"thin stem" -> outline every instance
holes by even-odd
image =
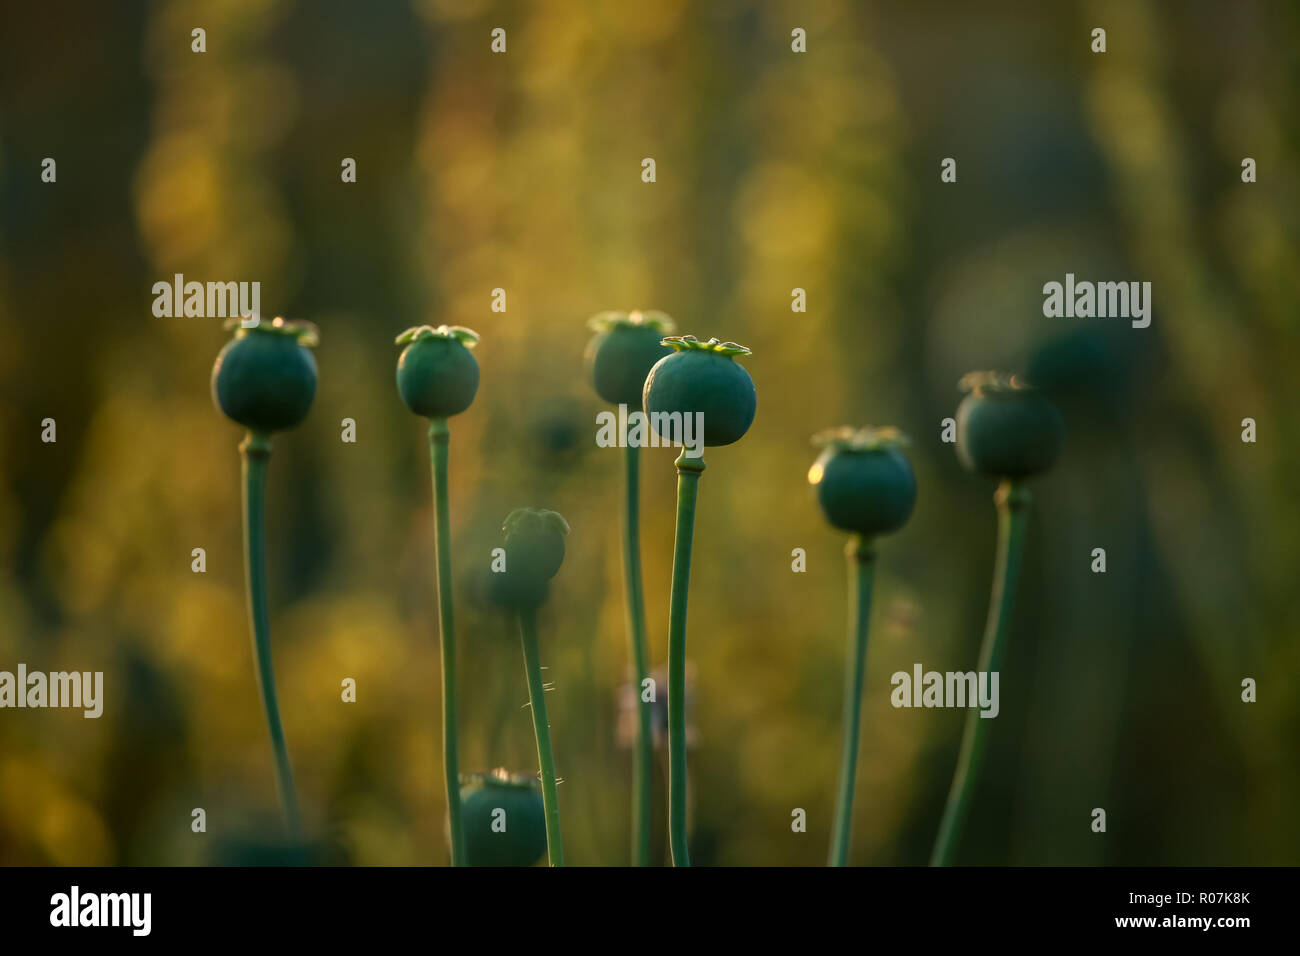
[[[1010,479],[1004,479],[995,495],[999,518],[997,554],[987,622],[979,662],[979,673],[999,673],[1005,648],[1005,638],[1012,616],[1024,542],[1030,494],[1024,486]],[[969,801],[977,783],[986,752],[988,724],[979,709],[971,709],[968,714],[956,769],[931,860],[931,866],[946,866],[951,864],[960,843],[969,808]]]
[[[687,458],[684,450],[675,461],[679,475],[675,543],[670,608],[668,712],[669,742],[669,814],[670,848],[674,866],[690,866],[687,838],[687,767],[685,699],[686,643],[686,623],[693,529],[699,477],[706,465],[703,458]]]
[[[558,804],[557,785],[553,751],[544,695],[545,691],[541,670],[535,609],[524,608],[519,611],[520,631],[541,775],[547,839],[548,860],[552,867],[564,866],[562,838]]]
[[[460,798],[460,785],[458,767],[458,749],[455,634],[452,589],[449,494],[448,485],[449,429],[445,417],[430,420],[429,435],[435,505],[436,568],[440,622],[442,697],[443,760],[453,867],[466,865]]]
[[[650,866],[651,824],[650,811],[653,770],[652,712],[650,703],[643,699],[643,682],[649,677],[639,540],[639,447],[627,443],[625,459],[626,470],[623,547],[627,625],[631,648],[633,675],[633,692],[638,724],[633,770],[632,835],[632,859],[635,866]]]
[[[839,790],[830,857],[830,866],[847,866],[852,836],[853,808],[867,645],[875,556],[871,541],[854,534],[846,548],[850,592],[848,632],[849,664],[845,673],[845,693],[843,723],[843,743]]]
[[[270,638],[265,566],[264,505],[267,467],[271,449],[270,435],[250,430],[240,446],[243,477],[243,502],[246,586],[256,674],[269,729],[275,762],[278,788],[287,829],[293,842],[301,843],[301,825],[295,787],[277,701]]]

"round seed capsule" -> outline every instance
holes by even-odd
[[[733,443],[743,437],[752,423],[756,412],[756,390],[748,371],[735,360],[735,356],[751,354],[749,350],[734,343],[721,343],[716,338],[702,343],[693,336],[664,338],[664,342],[679,351],[660,360],[651,370],[644,384],[643,403],[645,412],[653,417],[657,413],[689,415],[703,414],[703,445],[719,446]],[[651,424],[673,421],[651,417]],[[661,432],[664,438],[677,439],[682,437]]]
[[[413,413],[428,418],[447,418],[465,411],[473,402],[479,382],[479,368],[471,350],[480,338],[473,331],[462,327],[444,325],[437,328],[422,326],[409,329],[397,338],[397,343],[408,345],[399,356],[396,373],[397,386],[402,399]]]
[[[292,322],[277,318],[244,328],[240,319],[231,319],[226,328],[235,328],[235,337],[222,348],[213,365],[211,386],[214,402],[227,417],[250,430],[267,433],[288,429],[300,424],[309,412],[317,386],[317,366],[309,348],[318,342],[315,326],[306,322]]]
[[[1017,479],[1030,477],[1048,470],[1060,455],[1064,441],[1064,424],[1058,411],[1046,396],[1016,378],[996,373],[971,373],[962,379],[961,387],[968,391],[957,411],[957,452],[959,459],[968,470],[992,477]]]

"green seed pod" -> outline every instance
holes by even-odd
[[[245,328],[242,319],[234,318],[226,322],[225,329],[235,329],[235,337],[222,348],[214,363],[211,380],[214,402],[227,417],[250,430],[267,434],[296,426],[304,420],[313,401],[317,382],[317,366],[309,349],[318,343],[318,332],[312,323],[277,318]]]
[[[1064,442],[1064,424],[1055,406],[1041,393],[1017,378],[994,372],[974,372],[963,377],[959,386],[968,393],[957,410],[957,455],[965,468],[991,477],[1017,479],[1030,477],[1048,470],[1058,458]]]
[[[397,337],[396,344],[408,344],[399,357],[396,372],[397,387],[403,400],[414,414],[429,418],[445,418],[464,412],[473,402],[479,382],[479,366],[470,351],[479,341],[478,334],[464,327],[442,325],[435,329],[426,325],[410,328]]]
[[[569,532],[569,525],[559,513],[542,509],[520,508],[510,513],[503,526],[505,533],[505,570],[492,575],[491,596],[495,603],[514,608],[537,607],[544,601],[550,581],[560,569],[565,553],[565,537]]]
[[[913,468],[900,449],[910,444],[904,435],[895,428],[864,428],[858,431],[846,427],[819,433],[812,442],[825,448],[809,471],[809,482],[816,488],[818,500],[828,522],[837,528],[869,538],[896,531],[906,523],[914,508],[917,492]]]
[[[662,343],[663,337],[674,330],[673,322],[665,313],[655,311],[634,313],[602,312],[589,320],[588,327],[597,332],[588,345],[585,358],[595,390],[600,397],[610,403],[640,409],[645,379],[651,368],[661,359],[671,354],[673,350]]]
[[[663,338],[663,343],[677,350],[654,365],[646,379],[643,392],[644,411],[649,415],[660,413],[703,414],[704,446],[718,446],[730,444],[740,439],[752,424],[756,409],[756,390],[748,371],[734,360],[734,356],[751,354],[750,350],[731,342],[723,343],[715,338],[702,343],[693,336]],[[681,437],[660,432],[666,439]]]
[[[544,804],[539,782],[534,776],[509,773],[502,768],[491,772],[461,775],[461,809],[467,861],[470,866],[495,867],[527,867],[537,862],[547,851]]]

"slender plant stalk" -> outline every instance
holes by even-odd
[[[529,690],[530,708],[532,712],[542,783],[549,865],[556,867],[564,865],[556,776],[553,751],[544,695],[545,687],[542,677],[537,633],[536,612],[532,607],[519,610],[519,624]]]
[[[988,615],[978,668],[980,673],[999,672],[1012,615],[1023,550],[1030,495],[1025,485],[1005,478],[994,495],[999,517],[997,554]],[[971,709],[968,715],[956,769],[931,860],[931,866],[946,866],[951,864],[960,843],[969,808],[969,801],[977,783],[984,759],[987,745],[988,720],[981,717],[978,709]]]
[[[632,837],[632,859],[635,866],[650,866],[651,822],[650,812],[653,772],[652,705],[642,698],[642,684],[649,674],[639,540],[639,448],[628,442],[625,452],[626,471],[623,546],[627,623],[634,675],[633,690],[638,726],[633,772]]]
[[[435,505],[436,569],[439,602],[443,721],[443,761],[453,866],[466,866],[460,797],[460,785],[458,767],[458,738],[455,634],[452,589],[449,492],[448,487],[449,431],[446,418],[430,419],[429,435]]]
[[[670,847],[674,866],[690,866],[687,838],[687,766],[685,698],[686,646],[686,621],[694,520],[699,478],[705,467],[704,457],[687,458],[684,449],[675,462],[679,474],[675,545],[670,607],[668,714],[669,738],[669,813]]]
[[[846,670],[843,724],[843,745],[839,789],[829,864],[839,867],[847,865],[852,837],[853,810],[868,632],[875,561],[875,552],[871,541],[855,533],[846,547],[850,593],[848,630],[849,664]]]
[[[256,673],[268,724],[276,767],[277,784],[287,828],[292,842],[301,843],[301,826],[295,786],[279,711],[274,678],[266,587],[264,509],[267,467],[271,450],[270,435],[250,430],[239,447],[242,455],[244,533],[246,585]]]

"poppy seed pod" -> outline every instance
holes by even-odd
[[[317,382],[317,365],[309,349],[318,343],[317,330],[311,322],[285,320],[278,317],[270,322],[261,322],[245,327],[241,318],[226,321],[225,328],[235,330],[235,337],[222,348],[213,365],[211,386],[214,402],[227,417],[253,431],[267,434],[296,426],[304,420],[313,401]]]
[[[908,445],[907,438],[894,428],[864,428],[856,431],[846,427],[821,433],[812,440],[824,449],[809,471],[809,482],[816,488],[818,501],[828,522],[836,528],[868,538],[898,530],[909,518],[915,505],[917,490],[912,466],[900,449]]]
[[[537,862],[547,850],[544,803],[539,782],[534,776],[510,773],[501,768],[491,772],[462,775],[460,792],[467,861],[471,866],[496,867],[527,867]]]
[[[957,454],[965,468],[991,477],[1020,479],[1044,472],[1052,466],[1061,452],[1064,440],[1064,424],[1058,411],[1047,397],[1018,378],[991,372],[975,372],[964,376],[959,387],[968,392],[957,410]]]
[[[542,509],[520,508],[512,512],[504,522],[505,540],[505,569],[492,575],[491,596],[496,603],[513,608],[535,608],[544,601],[550,581],[561,567],[565,553],[565,537],[569,532],[569,525],[559,513]]]
[[[663,338],[663,343],[677,350],[653,365],[646,379],[643,391],[644,412],[651,416],[662,414],[703,415],[703,445],[719,446],[733,443],[743,437],[753,421],[756,409],[756,390],[748,371],[735,361],[735,356],[751,354],[749,349],[731,342],[724,343],[714,338],[702,343],[693,336]],[[663,437],[672,439],[679,437],[659,431]],[[651,424],[658,431],[655,418],[651,417]]]
[[[479,382],[479,370],[477,362],[470,351],[479,341],[478,334],[464,327],[443,325],[436,328],[425,325],[408,329],[396,338],[396,344],[408,344],[398,359],[396,374],[397,387],[403,400],[414,414],[433,419],[450,417],[466,410],[474,400]]]
[[[652,311],[644,312],[634,311],[630,313],[614,312],[601,312],[588,321],[588,327],[597,333],[588,344],[585,358],[595,391],[605,401],[615,405],[626,405],[634,409],[640,409],[645,380],[651,368],[661,359],[671,354],[673,350],[662,343],[663,337],[674,330],[672,319],[662,312]]]

